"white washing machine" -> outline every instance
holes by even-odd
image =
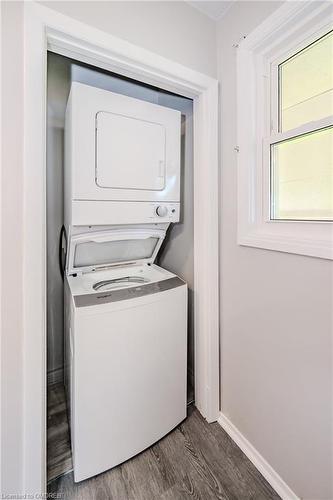
[[[154,264],[155,259],[165,235],[165,228],[143,227],[114,229],[71,235],[67,264],[65,294],[65,381],[68,400],[74,472],[74,481],[80,481],[118,465],[151,445],[170,431],[186,417],[187,316],[187,286],[180,278]]]

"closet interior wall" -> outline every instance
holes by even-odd
[[[47,365],[48,385],[63,381],[63,283],[59,268],[58,257],[59,236],[64,217],[64,129],[66,104],[72,81],[76,81],[179,110],[182,114],[181,170],[181,221],[170,227],[165,243],[158,258],[158,264],[183,278],[187,282],[189,295],[188,320],[188,401],[193,399],[194,376],[193,295],[193,104],[192,100],[132,81],[77,62],[53,53],[48,53],[47,92],[47,277]]]

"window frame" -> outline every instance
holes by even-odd
[[[313,33],[295,46],[289,48],[278,56],[274,61],[270,63],[269,74],[270,83],[269,84],[270,91],[269,92],[270,99],[269,108],[265,111],[270,113],[269,128],[266,132],[268,139],[265,139],[265,143],[264,148],[267,147],[269,175],[269,195],[268,206],[265,207],[265,219],[272,221],[311,222],[322,223],[333,222],[328,220],[276,219],[272,218],[272,187],[273,183],[272,176],[272,164],[271,149],[273,145],[280,143],[289,139],[300,137],[306,134],[319,131],[333,126],[333,114],[318,120],[310,121],[286,131],[280,131],[280,111],[279,66],[322,38],[333,30],[333,23],[328,33],[326,26]]]
[[[265,21],[239,44],[237,54],[237,110],[238,126],[237,135],[238,165],[238,244],[329,259],[333,259],[333,224],[329,220],[316,221],[308,220],[271,219],[271,167],[270,163],[271,145],[281,141],[332,125],[333,116],[316,121],[307,123],[285,132],[279,132],[278,125],[279,110],[278,81],[278,65],[285,61],[333,29],[333,5],[320,3],[314,1],[304,2],[288,2],[278,9]]]

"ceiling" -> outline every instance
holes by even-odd
[[[233,2],[232,0],[217,0],[213,1],[209,0],[204,1],[194,0],[187,0],[187,3],[212,19],[216,21],[220,20],[224,16],[231,6]]]

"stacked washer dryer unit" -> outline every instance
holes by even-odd
[[[65,382],[68,401],[74,471],[74,481],[81,481],[119,464],[148,447],[171,430],[186,417],[187,319],[187,286],[180,278],[154,264],[169,224],[179,221],[180,201],[180,112],[132,98],[74,82],[71,88],[66,114],[65,181],[65,223],[68,243],[67,248],[65,292]]]

